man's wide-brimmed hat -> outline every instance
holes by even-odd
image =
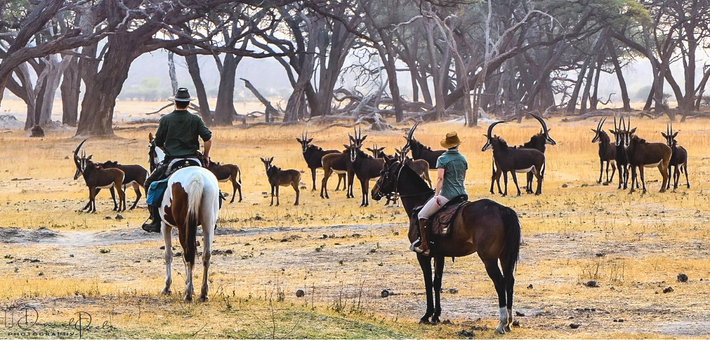
[[[189,93],[187,88],[179,88],[173,98],[174,101],[186,102],[190,102],[192,99]]]
[[[457,146],[460,145],[461,141],[458,136],[456,132],[454,131],[455,132],[450,132],[446,134],[446,138],[442,140],[441,141],[440,143],[442,147],[449,149]]]

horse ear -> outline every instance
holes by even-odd
[[[154,138],[153,134],[151,133],[153,132],[150,132],[148,138],[150,143],[151,142],[152,142]]]

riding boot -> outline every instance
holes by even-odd
[[[159,215],[159,207],[150,205],[149,204],[148,209],[150,213],[150,219],[152,219],[149,223],[147,219],[146,222],[142,224],[142,229],[148,232],[159,233],[161,232],[161,219]]]
[[[428,219],[419,219],[419,223],[421,243],[418,247],[414,248],[415,251],[423,255],[428,256],[430,252],[429,253],[428,235],[429,231],[428,230]]]

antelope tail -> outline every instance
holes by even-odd
[[[238,174],[238,181],[241,187],[242,182],[241,175],[241,170],[239,169],[237,170]]]

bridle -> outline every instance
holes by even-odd
[[[419,193],[403,195],[398,193],[398,186],[399,178],[403,169],[405,165],[404,162],[396,161],[390,165],[388,169],[389,170],[382,174],[387,178],[390,172],[389,169],[391,169],[395,166],[399,165],[399,169],[396,171],[397,173],[396,177],[394,177],[394,189],[391,194],[397,194],[401,198],[411,197],[415,197],[425,195],[431,195],[435,190],[431,189]]]

